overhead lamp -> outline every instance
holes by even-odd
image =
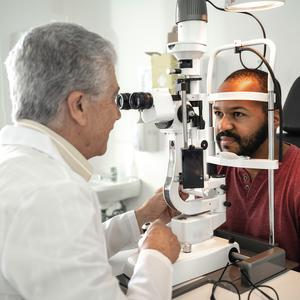
[[[285,0],[225,0],[225,9],[226,11],[237,12],[243,12],[258,11],[270,9],[274,8],[279,7],[285,4]]]

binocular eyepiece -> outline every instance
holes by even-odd
[[[140,110],[149,109],[154,106],[153,105],[153,98],[151,94],[149,93],[137,92],[135,92],[131,94],[129,93],[122,93],[118,94],[117,99],[117,105],[119,109],[126,110],[134,109],[135,110]]]

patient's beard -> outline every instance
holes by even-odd
[[[223,151],[220,144],[221,138],[223,136],[234,138],[235,142],[239,145],[239,149],[237,153],[236,154],[238,155],[252,157],[254,154],[267,138],[268,136],[268,122],[266,117],[265,120],[261,127],[255,132],[249,136],[245,137],[242,137],[230,130],[223,131],[218,133],[216,137],[217,143],[219,147],[220,150]]]

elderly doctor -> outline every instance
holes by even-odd
[[[120,114],[114,100],[119,90],[114,71],[115,53],[111,44],[100,36],[77,25],[65,23],[53,23],[32,29],[21,39],[10,53],[6,62],[13,108],[14,125],[4,127],[0,133],[0,298],[7,300],[24,299],[28,300],[167,299],[171,299],[172,264],[178,257],[180,249],[177,239],[165,223],[169,221],[172,213],[165,205],[161,192],[158,192],[139,209],[116,217],[102,225],[99,205],[95,194],[89,187],[87,182],[91,174],[90,167],[86,159],[105,153],[109,134]],[[121,291],[109,265],[108,258],[139,239],[141,226],[148,221],[153,221],[141,245],[139,257],[126,296]]]

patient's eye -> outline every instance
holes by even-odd
[[[241,117],[247,116],[243,113],[238,111],[234,112],[233,113],[234,118],[243,118]]]
[[[215,110],[214,113],[214,115],[217,116],[215,117],[219,119],[223,117],[223,113],[220,111]]]

